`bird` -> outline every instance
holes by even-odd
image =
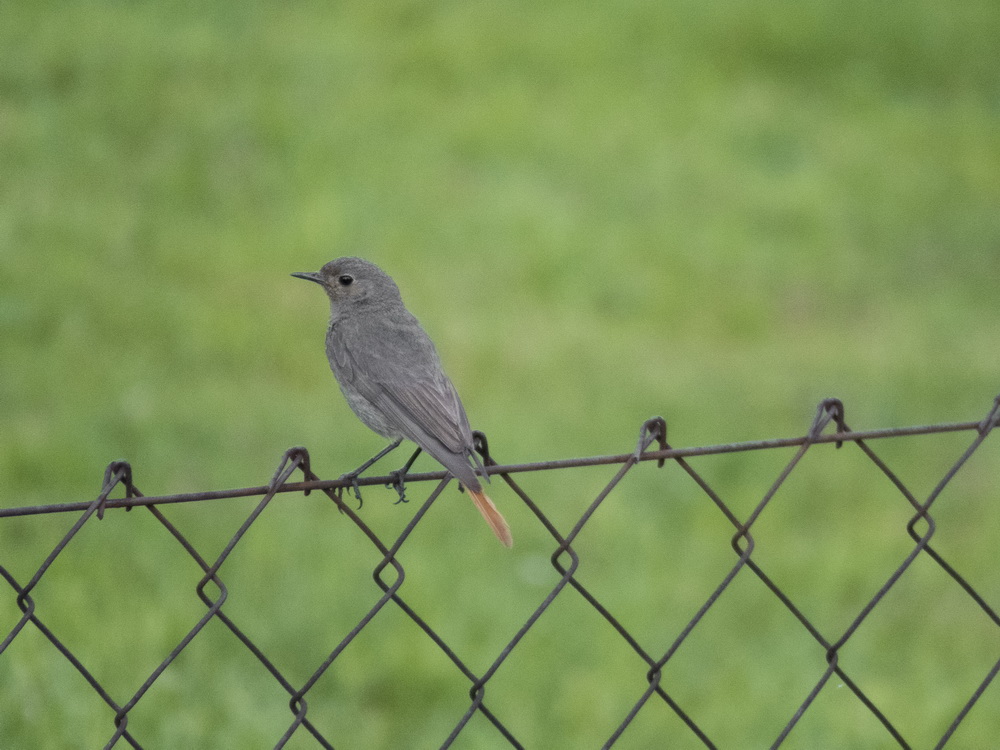
[[[444,372],[435,346],[414,315],[406,308],[395,280],[375,264],[359,257],[341,257],[327,263],[317,272],[295,272],[290,275],[319,284],[329,297],[331,314],[326,336],[326,353],[332,371],[350,408],[369,429],[394,442],[345,477],[353,479],[375,462],[399,446],[404,438],[419,446],[405,467],[394,473],[401,501],[405,498],[401,480],[422,449],[443,465],[461,484],[500,542],[509,549],[513,542],[508,523],[484,491],[476,472],[477,467],[486,481],[490,479],[474,449],[473,437],[466,412],[453,383]]]

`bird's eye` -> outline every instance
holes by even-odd
[[[348,286],[352,284],[355,279],[350,275],[345,274],[338,277],[338,281],[340,285],[344,286]]]

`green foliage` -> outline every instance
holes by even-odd
[[[630,450],[642,420],[663,413],[675,446],[802,434],[820,398],[839,395],[855,428],[978,419],[1000,389],[997,342],[1000,325],[1000,6],[990,0],[541,3],[128,3],[124,2],[4,3],[0,38],[0,505],[91,500],[108,460],[128,458],[143,492],[156,494],[265,483],[285,447],[306,444],[320,476],[339,476],[382,446],[343,405],[322,354],[326,307],[319,290],[287,276],[347,253],[367,256],[390,271],[437,344],[477,428],[486,431],[497,459],[513,462]],[[37,590],[41,615],[124,700],[203,612],[191,593],[199,572],[148,514],[132,511],[89,526],[56,562]],[[380,595],[369,576],[379,557],[322,498],[280,498],[223,568],[231,592],[226,610],[300,683]],[[727,523],[676,467],[641,466],[581,535],[582,578],[654,651],[665,648],[733,563]],[[760,521],[760,559],[835,638],[906,553],[906,503],[848,448],[821,448]],[[467,501],[447,490],[404,549],[404,595],[476,670],[483,670],[556,581],[546,534],[501,484],[492,493],[514,528],[514,553],[499,550]],[[826,667],[822,652],[754,578],[742,574],[667,672],[668,689],[723,747],[767,746]],[[996,630],[928,564],[897,590],[844,654],[917,747],[938,737],[999,653]],[[587,747],[601,744],[646,687],[643,664],[571,591],[536,626],[490,685],[488,702],[530,747]],[[317,721],[338,747],[435,747],[467,708],[466,686],[445,657],[391,604],[310,694]],[[129,721],[146,747],[266,747],[289,722],[281,689],[215,622],[159,680]],[[0,746],[100,746],[110,736],[111,712],[31,627],[0,660]],[[997,449],[990,447],[941,503],[940,542],[996,607],[995,518]],[[844,688],[831,683],[789,740],[793,747],[873,747],[887,737]],[[709,458],[700,463],[724,499],[750,512],[788,454]],[[26,581],[73,519],[57,516],[0,523],[0,562]],[[565,532],[612,474],[595,469],[522,480]],[[207,556],[218,553],[252,507],[250,500],[164,510]],[[906,440],[885,449],[926,496],[966,438]],[[621,740],[623,748],[691,741],[663,705],[649,705]],[[970,715],[960,746],[988,746],[999,733],[996,685]],[[399,530],[415,510],[372,488],[362,514],[382,534]],[[463,734],[465,747],[495,747],[496,732],[478,716]],[[9,596],[0,611],[2,633],[20,616]]]

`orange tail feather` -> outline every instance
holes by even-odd
[[[504,547],[511,548],[513,543],[512,537],[508,524],[491,500],[484,492],[468,489],[469,494],[478,509]]]

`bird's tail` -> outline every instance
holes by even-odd
[[[489,497],[481,490],[466,489],[478,509],[504,547],[511,548],[513,543],[512,537],[508,524]]]

